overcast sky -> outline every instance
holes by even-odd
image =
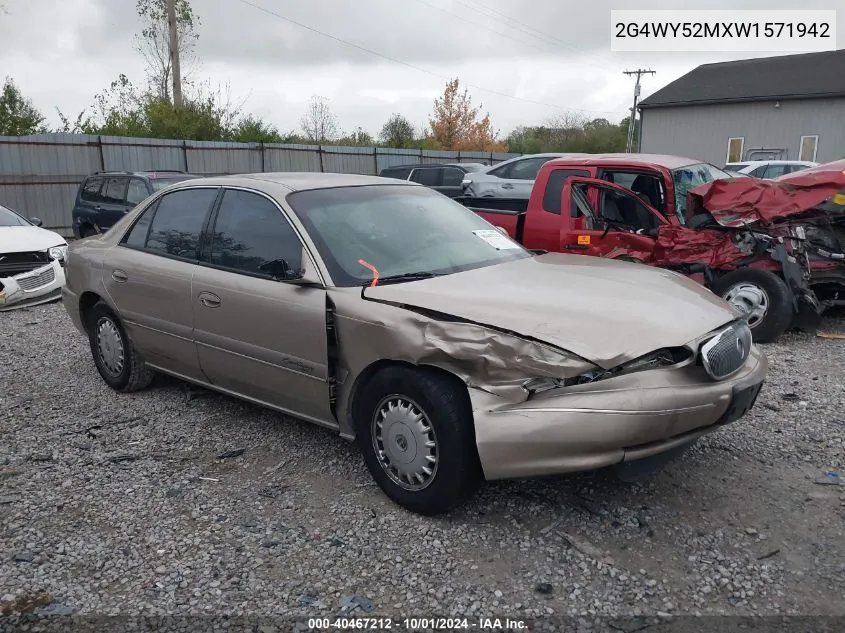
[[[308,98],[315,93],[327,97],[345,132],[360,126],[374,135],[392,112],[401,112],[421,128],[447,78],[458,76],[504,135],[519,124],[536,124],[565,110],[617,120],[627,115],[634,83],[623,71],[641,66],[657,72],[644,78],[642,98],[702,63],[752,57],[749,53],[717,54],[632,54],[610,52],[610,8],[674,9],[691,7],[689,1],[663,2],[648,0],[522,0],[272,0],[251,0],[247,2],[398,61],[393,62],[320,35],[237,0],[191,0],[201,21],[196,52],[202,63],[194,76],[229,85],[233,100],[285,131],[297,129]],[[56,107],[74,116],[121,72],[138,83],[144,83],[144,62],[134,48],[134,35],[141,28],[133,0],[0,0],[0,74],[10,75],[54,125],[58,122]],[[835,9],[841,0],[802,0],[799,8],[793,0],[710,0],[703,9]],[[838,14],[838,31],[845,34],[845,12]]]

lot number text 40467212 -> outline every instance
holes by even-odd
[[[438,618],[434,617],[394,618],[362,617],[352,618],[338,617],[330,618],[308,618],[308,628],[315,630],[408,630],[412,631],[421,630],[466,631],[470,630],[521,631],[527,628],[525,621],[516,619],[504,618]]]

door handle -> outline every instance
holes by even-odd
[[[500,186],[504,189],[513,189],[514,187],[514,185],[510,183],[505,183]]]
[[[221,303],[220,297],[212,293],[206,291],[199,293],[198,298],[201,304],[207,307],[212,308],[219,307]]]
[[[119,283],[123,283],[128,281],[128,274],[121,270],[117,269],[113,271],[111,276],[113,280]]]
[[[566,249],[579,250],[587,250],[589,247],[589,245],[579,244],[566,244],[562,246]]]

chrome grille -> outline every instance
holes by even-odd
[[[752,332],[746,323],[738,323],[720,331],[712,338],[702,345],[701,350],[702,362],[707,373],[715,380],[722,380],[737,372],[743,365],[749,356],[752,345]]]
[[[25,291],[31,291],[51,283],[55,280],[55,271],[51,265],[38,273],[25,276],[16,277],[15,280],[21,289]]]

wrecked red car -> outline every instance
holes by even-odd
[[[682,157],[626,154],[566,158],[548,162],[541,168],[529,199],[463,198],[458,199],[532,250],[576,253],[626,260],[662,267],[693,277],[745,314],[757,342],[772,342],[791,326],[807,326],[829,307],[845,303],[845,263],[841,262],[845,209],[842,205],[845,174],[835,170],[820,171],[821,167],[775,181],[735,179],[711,165]]]

